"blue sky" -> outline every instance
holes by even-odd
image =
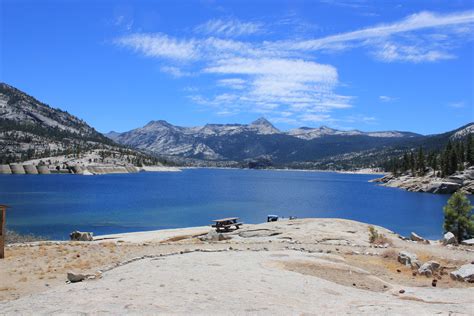
[[[302,126],[316,127],[323,125],[344,129],[377,130],[406,130],[427,134],[451,130],[474,120],[474,6],[472,1],[333,1],[78,1],[0,0],[1,54],[0,79],[34,96],[44,102],[67,111],[85,120],[99,131],[125,131],[141,126],[152,120],[164,119],[176,125],[195,126],[207,123],[247,123],[263,115],[282,130]]]

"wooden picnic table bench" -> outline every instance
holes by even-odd
[[[230,231],[233,226],[235,230],[236,229],[239,229],[242,224],[243,226],[243,222],[238,222],[239,217],[232,217],[228,218],[225,218],[221,219],[213,220],[214,224],[211,226],[217,229],[215,230],[219,232],[222,231]]]

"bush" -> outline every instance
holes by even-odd
[[[369,242],[372,244],[382,245],[383,244],[391,244],[391,241],[383,234],[379,234],[379,233],[372,225],[368,227],[369,233]]]
[[[473,207],[471,205],[469,200],[463,193],[459,192],[455,192],[450,198],[447,203],[444,209],[443,207],[445,220],[444,221],[444,228],[446,232],[450,232],[454,234],[459,242],[463,240],[471,238],[474,234],[474,216],[472,212]]]

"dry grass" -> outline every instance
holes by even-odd
[[[392,249],[387,249],[381,253],[381,256],[386,259],[397,260],[398,256],[398,252],[396,250]]]

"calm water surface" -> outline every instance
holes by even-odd
[[[57,239],[66,239],[72,230],[92,231],[97,235],[101,234],[206,225],[213,219],[230,216],[237,216],[247,223],[257,223],[265,221],[268,213],[282,216],[313,217],[336,217],[356,220],[383,226],[405,235],[414,231],[428,238],[441,237],[443,216],[442,209],[449,196],[407,192],[399,189],[381,187],[367,181],[378,176],[343,174],[324,172],[306,172],[253,170],[189,169],[182,172],[125,174],[92,176],[54,175],[39,176],[29,175],[0,175],[0,204],[7,204],[11,206],[7,214],[7,227],[22,233],[33,233]]]

